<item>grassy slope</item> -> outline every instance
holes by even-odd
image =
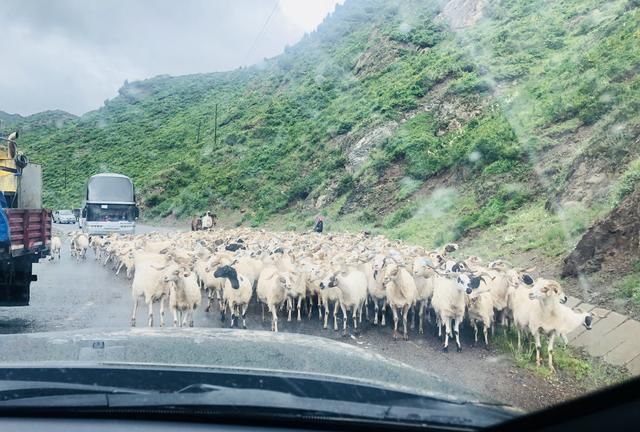
[[[126,84],[105,106],[74,121],[38,123],[22,120],[23,145],[32,158],[45,164],[45,204],[54,207],[79,205],[85,178],[98,171],[120,171],[135,178],[148,217],[185,217],[213,206],[233,221],[298,229],[306,228],[316,211],[312,204],[319,195],[328,194],[328,204],[321,210],[330,216],[330,228],[371,229],[429,246],[465,236],[468,249],[486,256],[508,256],[529,251],[555,259],[567,252],[583,230],[611,204],[589,201],[553,214],[543,209],[546,201],[570,182],[574,158],[587,157],[610,161],[615,178],[638,154],[640,82],[637,73],[640,66],[639,34],[640,18],[636,0],[541,1],[515,0],[491,1],[484,11],[485,19],[462,31],[447,30],[437,1],[349,0],[312,34],[280,56],[252,68],[223,73],[157,78]],[[365,133],[393,120],[399,125],[356,173],[346,170],[349,146]],[[363,198],[384,194],[384,207]],[[213,112],[218,104],[218,135],[215,143]],[[453,119],[449,108],[467,113]],[[68,178],[66,190],[62,173],[66,165]],[[562,157],[553,157],[560,147]]]

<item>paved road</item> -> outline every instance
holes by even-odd
[[[390,327],[379,328],[364,324],[361,332],[342,337],[341,333],[322,329],[316,314],[312,320],[286,322],[286,317],[281,317],[279,323],[281,332],[302,333],[332,338],[370,350],[417,367],[429,369],[449,380],[489,397],[514,404],[525,409],[536,409],[577,395],[580,391],[561,379],[546,381],[529,371],[515,367],[510,356],[493,350],[488,351],[482,348],[471,348],[468,336],[463,339],[464,352],[442,353],[439,342],[428,327],[427,335],[410,334],[411,341],[392,341]],[[67,240],[63,246],[61,262],[42,262],[36,265],[34,271],[40,279],[32,284],[31,303],[28,307],[0,309],[0,333],[44,332],[91,328],[105,328],[128,329],[132,305],[129,280],[123,275],[116,277],[112,271],[95,261],[93,253],[89,252],[86,261],[78,263],[70,257]],[[202,306],[195,314],[195,326],[218,328],[229,323],[221,323],[217,309],[207,314]],[[250,308],[247,322],[248,328],[269,331],[270,321],[261,322],[259,306],[253,302]],[[146,323],[146,306],[138,309],[138,325]],[[140,226],[138,232],[147,232],[156,228]],[[55,225],[59,230],[68,231],[73,227]]]

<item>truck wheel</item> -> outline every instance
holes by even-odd
[[[30,256],[19,257],[0,263],[0,306],[25,306],[29,304],[30,296],[30,287],[32,272],[32,262]]]

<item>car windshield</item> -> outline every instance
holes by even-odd
[[[640,241],[640,0],[238,0],[234,2],[149,0],[4,0],[0,13],[0,52],[9,53],[0,70],[0,165],[0,255],[0,366],[41,363],[227,368],[239,374],[247,371],[371,384],[440,400],[471,401],[524,413],[558,405],[640,374]]]

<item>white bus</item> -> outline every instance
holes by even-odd
[[[84,204],[81,212],[80,225],[83,231],[90,235],[104,235],[113,233],[134,234],[138,210],[135,201],[135,190],[132,180],[128,177],[120,174],[110,173],[101,173],[91,177],[87,183]]]

